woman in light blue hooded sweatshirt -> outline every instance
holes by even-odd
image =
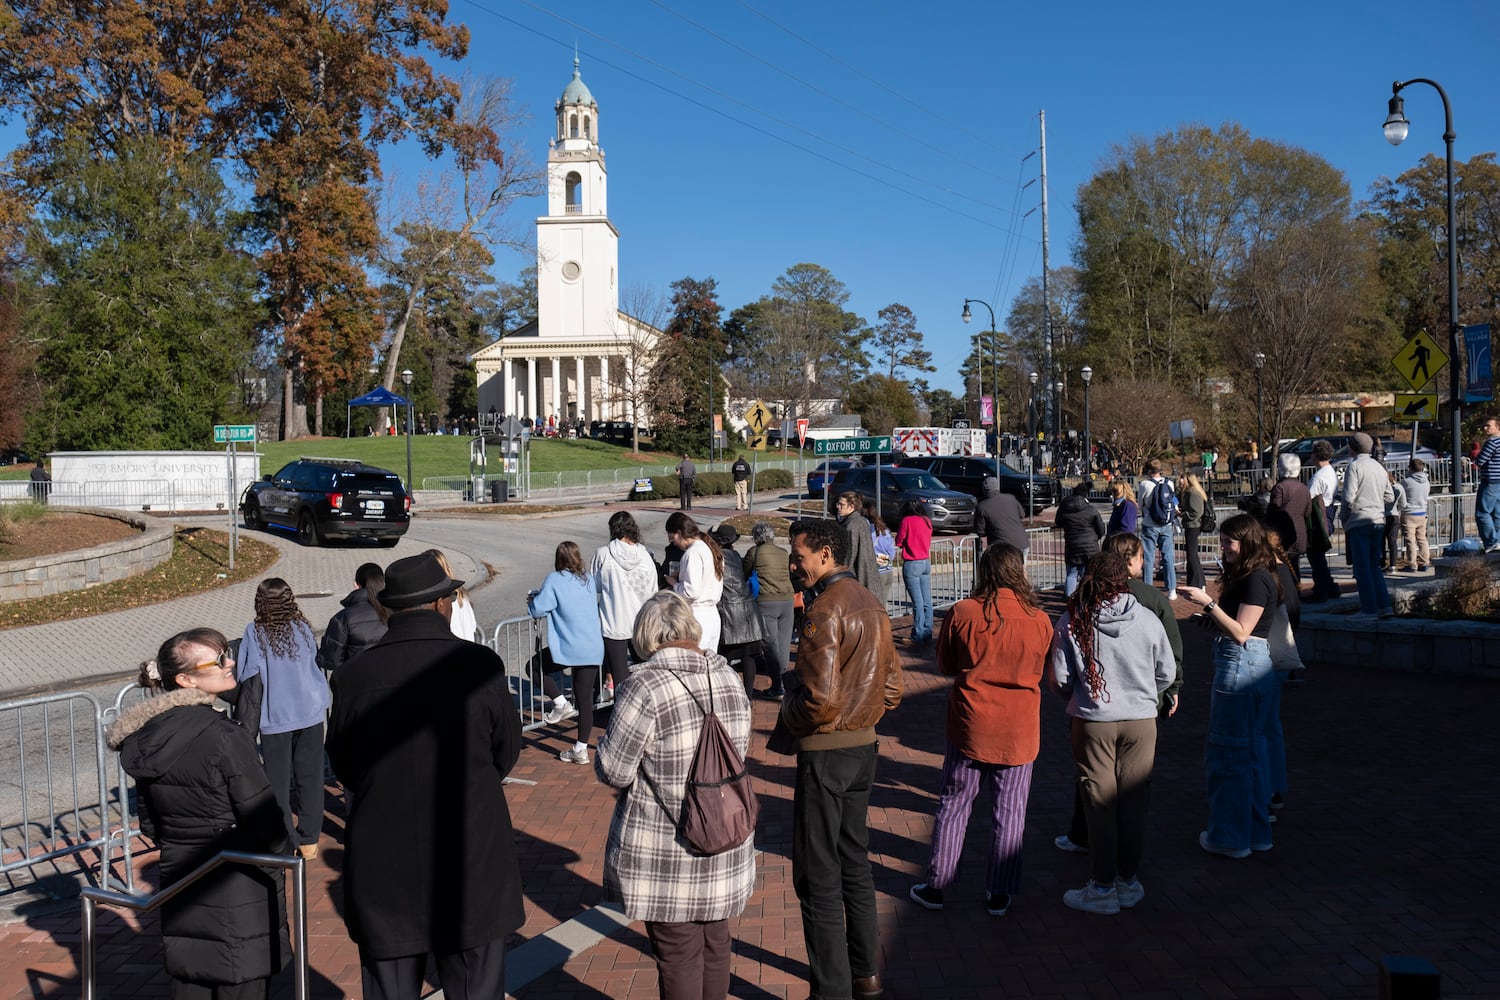
[[[1092,558],[1055,629],[1047,678],[1053,691],[1069,698],[1072,748],[1088,827],[1091,880],[1084,887],[1064,893],[1065,905],[1088,912],[1112,914],[1141,902],[1145,892],[1137,876],[1143,853],[1151,773],[1153,769],[1159,696],[1176,678],[1176,663],[1161,620],[1130,593],[1128,563],[1118,554],[1107,549]]]

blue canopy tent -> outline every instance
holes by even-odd
[[[407,443],[407,488],[409,492],[412,488],[411,436],[413,421],[412,404],[410,400],[396,394],[382,385],[370,392],[348,401],[346,408],[346,436],[352,436],[352,408],[358,406],[404,406],[407,411],[406,431]]]
[[[352,408],[359,406],[383,407],[390,406],[405,407],[408,411],[408,432],[412,416],[412,404],[410,400],[396,394],[390,390],[381,386],[366,394],[349,400],[346,407],[346,436],[352,436]]]

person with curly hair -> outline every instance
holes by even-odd
[[[312,627],[300,609],[290,586],[281,577],[263,579],[255,592],[255,619],[246,627],[241,644],[237,678],[240,684],[258,676],[263,691],[258,722],[265,771],[298,851],[306,859],[316,858],[324,808],[323,759],[323,722],[332,699],[326,678],[317,664],[318,644]]]
[[[153,696],[123,712],[105,733],[108,747],[119,752],[121,767],[135,779],[141,829],[160,849],[160,890],[172,886],[222,850],[279,854],[287,848],[286,826],[247,729],[222,715],[215,706],[218,699],[236,699],[235,663],[226,638],[214,629],[200,628],[177,633],[163,643],[155,658],[140,665],[140,685]],[[160,924],[171,997],[262,998],[270,996],[270,978],[291,959],[283,872],[229,864],[209,873],[192,890],[163,904]]]
[[[1065,892],[1064,905],[1087,912],[1113,914],[1139,903],[1145,894],[1138,876],[1144,848],[1150,781],[1154,760],[1159,698],[1175,679],[1176,667],[1168,637],[1158,617],[1130,592],[1127,560],[1108,548],[1092,558],[1054,631],[1047,677],[1053,692],[1069,698],[1070,738],[1087,820],[1091,878],[1084,887]]]
[[[1040,688],[1052,634],[1051,621],[1039,606],[1020,550],[1004,542],[986,547],[981,557],[972,594],[954,605],[937,637],[936,658],[941,673],[956,678],[948,699],[945,752],[939,807],[934,823],[927,880],[910,888],[909,897],[928,910],[943,909],[943,891],[956,877],[971,809],[984,781],[992,790],[993,825],[986,883],[986,908],[991,915],[1004,915],[1020,883],[1023,838],[1033,767],[1040,745]]]

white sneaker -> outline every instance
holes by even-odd
[[[575,748],[571,748],[560,752],[559,759],[564,762],[583,765],[589,764],[590,760],[587,747],[581,749]]]
[[[1175,589],[1167,591],[1167,596],[1169,601],[1176,601],[1178,597],[1177,591]]]
[[[1063,900],[1068,907],[1087,912],[1106,914],[1118,914],[1121,907],[1121,900],[1113,885],[1101,889],[1091,881],[1082,888],[1065,892]]]
[[[1077,853],[1088,854],[1088,848],[1073,842],[1067,834],[1063,834],[1054,839],[1054,845],[1060,850],[1071,853]]]
[[[1133,879],[1128,882],[1117,878],[1114,884],[1120,907],[1125,908],[1134,907],[1142,901],[1145,895],[1143,886],[1138,879]]]
[[[553,708],[543,714],[543,720],[549,724],[556,725],[578,716],[579,711],[564,698],[559,698],[554,700]]]

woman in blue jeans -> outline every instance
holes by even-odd
[[[907,500],[899,511],[901,519],[896,538],[896,544],[902,558],[902,575],[913,609],[913,624],[911,638],[913,642],[927,642],[933,639],[933,610],[931,590],[930,552],[932,536],[932,524],[919,501]]]
[[[1213,645],[1214,676],[1205,764],[1209,809],[1208,829],[1200,833],[1199,844],[1207,852],[1238,859],[1273,848],[1269,811],[1272,789],[1264,738],[1281,684],[1272,667],[1268,639],[1277,606],[1282,602],[1274,550],[1260,521],[1245,513],[1226,520],[1219,530],[1224,571],[1217,601],[1200,587],[1182,587],[1185,598],[1203,604],[1206,619],[1218,632]]]

